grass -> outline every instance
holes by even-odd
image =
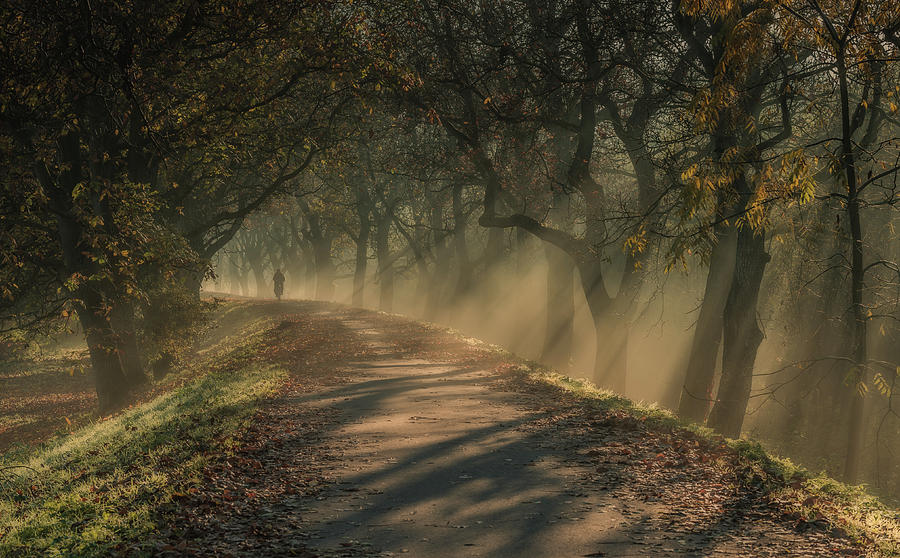
[[[229,436],[239,430],[251,416],[260,400],[277,389],[287,373],[281,366],[259,359],[260,350],[272,323],[261,319],[239,333],[235,340],[227,339],[214,346],[194,365],[205,367],[195,379],[178,388],[113,417],[95,423],[47,443],[25,455],[20,450],[0,457],[0,557],[43,556],[104,556],[127,549],[140,554],[142,549],[127,546],[133,541],[145,541],[159,526],[159,510],[182,490],[199,481],[199,473],[211,454],[227,446]]]
[[[815,474],[767,451],[758,442],[745,439],[723,439],[707,428],[682,421],[669,411],[652,405],[636,402],[596,386],[588,380],[568,377],[531,361],[520,365],[513,371],[525,376],[528,380],[552,386],[574,395],[600,410],[621,410],[663,428],[677,428],[689,431],[711,442],[724,442],[738,454],[748,482],[761,482],[765,484],[771,500],[788,514],[802,521],[821,523],[825,528],[838,530],[865,544],[871,549],[868,555],[872,557],[900,556],[900,512],[887,506],[867,491],[864,486],[851,486],[822,474]]]

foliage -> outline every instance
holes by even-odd
[[[216,301],[199,299],[180,285],[169,283],[148,292],[148,301],[143,310],[143,318],[141,322],[140,338],[144,357],[152,364],[164,359],[166,368],[181,360],[190,346],[185,339],[196,339],[201,332],[210,325],[211,312],[216,308]]]

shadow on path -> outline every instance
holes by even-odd
[[[478,366],[454,366],[412,358],[391,344],[392,331],[357,310],[345,313],[332,309],[318,318],[339,321],[357,343],[366,343],[373,354],[338,366],[318,384],[288,391],[265,406],[259,418],[267,430],[253,430],[245,438],[253,442],[237,466],[228,461],[226,468],[245,494],[269,491],[260,504],[243,500],[238,512],[226,516],[209,511],[217,519],[206,526],[205,540],[217,540],[216,550],[193,549],[203,555],[288,556],[542,557],[595,556],[821,556],[856,553],[845,540],[830,539],[822,532],[796,533],[767,506],[760,492],[740,487],[725,464],[699,465],[699,450],[682,434],[654,431],[630,416],[592,415],[582,407],[544,392],[509,391],[499,375]],[[271,491],[277,485],[292,484],[288,490]]]

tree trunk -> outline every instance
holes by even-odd
[[[429,291],[434,279],[429,272],[427,261],[422,257],[416,257],[417,281],[415,295],[416,308],[424,307],[427,302]]]
[[[730,287],[735,264],[735,248],[737,235],[733,226],[722,226],[716,232],[717,242],[712,251],[703,298],[693,337],[691,350],[677,414],[682,418],[699,423],[704,422],[713,400],[715,370],[722,337],[723,314]]]
[[[578,266],[582,284],[594,325],[597,342],[593,376],[599,385],[620,393],[624,392],[626,379],[627,331],[624,320],[619,319],[613,311],[613,302],[605,286],[602,271],[602,263],[599,259],[593,258],[586,261],[581,261]]]
[[[426,319],[434,320],[438,314],[449,269],[449,259],[446,246],[446,236],[443,229],[443,206],[439,197],[433,193],[430,215],[430,225],[435,253],[435,259],[434,272],[430,282],[426,299],[424,313]]]
[[[757,304],[761,282],[769,256],[765,251],[765,231],[755,231],[745,224],[738,232],[733,276],[723,315],[724,342],[722,375],[715,403],[709,417],[709,426],[723,435],[734,438],[739,437],[749,399],[752,383],[752,374],[758,348],[763,338],[757,319]]]
[[[261,263],[261,262],[255,264],[251,264],[252,272],[255,280],[256,286],[255,296],[258,298],[266,297],[268,293],[267,286],[268,288],[268,282],[265,275],[265,269]]]
[[[128,301],[123,301],[113,305],[110,315],[110,321],[118,340],[118,348],[124,373],[130,384],[134,386],[145,384],[148,380],[141,358],[141,354],[138,346],[133,304]]]
[[[331,258],[331,250],[332,240],[330,236],[326,235],[322,238],[318,239],[314,242],[314,248],[316,268],[316,300],[328,301],[332,300],[334,293],[334,265]]]
[[[868,374],[867,333],[868,318],[863,303],[864,281],[865,270],[863,266],[864,249],[861,225],[859,189],[853,143],[849,97],[849,88],[846,64],[846,50],[842,50],[837,53],[837,67],[839,82],[842,129],[842,145],[841,162],[845,175],[847,187],[847,213],[850,227],[851,245],[850,263],[851,273],[851,299],[854,365],[851,371],[851,379],[853,383],[846,459],[845,463],[844,480],[853,484],[859,482],[861,461],[863,445],[866,404],[865,393],[857,386],[866,384]],[[842,44],[841,49],[847,48]]]
[[[236,272],[238,281],[240,288],[240,292],[241,296],[245,297],[249,297],[250,290],[249,289],[249,273],[245,268],[241,268]]]
[[[414,216],[415,219],[412,239],[406,238],[408,242],[410,251],[413,255],[414,261],[417,271],[417,279],[414,297],[415,308],[420,308],[424,306],[431,279],[424,250],[426,249],[427,245],[426,231],[422,216],[417,210]]]
[[[129,397],[128,383],[116,350],[115,335],[110,325],[105,302],[100,291],[86,281],[79,286],[75,293],[75,308],[88,346],[95,378],[95,387],[101,412],[107,412],[122,406]],[[60,139],[69,167],[60,180],[69,186],[68,190],[57,187],[47,175],[44,169],[37,169],[42,182],[51,194],[58,212],[57,223],[60,245],[66,271],[71,274],[79,273],[90,278],[93,272],[91,261],[84,256],[82,230],[76,219],[69,216],[72,209],[70,192],[79,179],[78,172],[79,167],[77,140],[67,135]]]
[[[863,302],[864,282],[863,251],[863,242],[861,229],[859,199],[856,187],[851,185],[847,207],[851,237],[851,294],[852,316],[851,330],[853,335],[852,353],[854,364],[850,377],[852,382],[850,414],[848,429],[847,455],[845,463],[844,480],[852,485],[861,481],[861,460],[863,451],[865,431],[865,418],[867,407],[866,392],[859,386],[868,385],[868,319]],[[855,181],[855,173],[848,172],[848,181]]]
[[[287,279],[286,283],[291,287],[285,290],[285,296],[292,298],[301,296],[301,286],[303,283],[305,275],[305,266],[301,254],[297,253],[285,262]]]
[[[394,284],[394,273],[393,262],[391,258],[389,242],[390,222],[390,218],[385,216],[378,220],[376,227],[376,254],[378,261],[378,280],[380,288],[379,309],[385,312],[391,312],[393,308]]]
[[[229,264],[224,268],[227,272],[227,293],[232,294],[236,294],[240,289],[238,280],[237,278],[236,265],[230,255],[227,260]]]
[[[317,277],[316,251],[311,242],[307,242],[304,246],[303,251],[303,256],[305,260],[304,275],[300,283],[303,287],[302,294],[303,299],[315,300]]]
[[[527,261],[528,249],[528,239],[529,233],[523,228],[517,227],[515,230],[515,235],[516,271],[518,276],[523,277],[527,274],[529,265]]]
[[[199,300],[201,295],[202,285],[205,275],[203,271],[187,270],[178,274],[184,287],[191,295],[194,300]]]
[[[364,212],[360,211],[360,224],[356,244],[355,265],[353,281],[352,305],[358,307],[364,307],[364,296],[368,258],[368,249],[371,227],[368,215],[368,211]]]
[[[78,317],[84,331],[89,350],[100,411],[104,413],[116,410],[126,403],[129,397],[129,384],[122,367],[116,345],[117,339],[106,315],[102,298],[89,287],[81,287],[78,293],[82,303],[77,306]]]
[[[574,337],[574,276],[575,264],[571,257],[563,251],[546,242],[544,248],[548,266],[547,281],[547,291],[546,328],[541,360],[551,366],[565,368],[570,367]]]
[[[312,258],[308,257],[308,242],[304,241],[300,227],[300,223],[296,215],[291,215],[289,219],[290,243],[290,256],[285,263],[290,287],[288,291],[290,297],[308,298],[306,284],[308,280],[309,269],[312,265]]]
[[[487,231],[488,235],[481,261],[483,265],[477,280],[477,291],[478,303],[482,308],[491,309],[502,295],[500,284],[496,275],[500,270],[506,256],[505,247],[506,228],[490,227]]]
[[[466,238],[466,218],[462,200],[463,184],[454,184],[452,191],[452,200],[454,224],[454,244],[459,274],[454,296],[457,300],[468,293],[473,283],[473,271]]]

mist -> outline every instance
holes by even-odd
[[[491,232],[469,223],[465,230],[468,277],[459,269],[459,255],[448,250],[459,231],[443,220],[436,229],[419,222],[404,234],[390,232],[390,284],[385,290],[384,269],[374,246],[364,246],[367,270],[361,291],[353,273],[359,264],[357,248],[350,239],[335,238],[332,247],[333,271],[320,280],[314,259],[286,265],[286,257],[265,257],[278,251],[279,229],[287,222],[280,203],[278,212],[255,216],[249,232],[240,234],[217,255],[214,276],[202,287],[211,294],[273,299],[272,275],[277,267],[286,272],[285,299],[316,299],[316,292],[332,292],[328,300],[398,314],[448,327],[574,377],[587,379],[603,387],[604,379],[596,369],[611,366],[611,360],[597,362],[597,332],[576,268],[570,288],[572,337],[567,358],[547,349],[558,345],[558,338],[548,334],[551,306],[560,302],[549,289],[552,248],[533,235],[521,235],[508,230],[491,238]],[[769,242],[770,270],[762,284],[757,313],[763,336],[754,365],[744,430],[774,450],[807,466],[839,474],[841,446],[829,401],[848,388],[839,356],[824,353],[816,338],[826,326],[840,327],[839,305],[831,305],[832,316],[821,309],[820,285],[827,262],[804,259],[782,240]],[[671,267],[662,250],[644,260],[643,280],[625,321],[611,319],[610,326],[627,328],[625,385],[617,391],[631,399],[678,412],[709,268],[699,255]],[[870,443],[887,448],[869,463],[886,495],[894,492],[898,480],[892,450],[900,432],[891,411],[892,392],[875,395],[868,417],[873,425]],[[885,363],[897,357],[882,328],[871,337]],[[446,262],[431,259],[423,265],[419,259],[434,239],[439,239]],[[722,350],[720,345],[714,363],[717,371],[704,407],[710,411],[721,374]],[[616,285],[625,259],[622,253],[610,255],[609,285]],[[247,244],[240,235],[259,234],[258,255],[246,254]],[[897,238],[887,238],[884,249],[897,251]],[[805,313],[826,316],[824,323],[804,318]],[[412,237],[422,244],[416,250],[408,246]],[[303,216],[290,218],[302,229]],[[322,280],[331,282],[331,288],[321,288]]]
[[[30,545],[34,555],[164,552],[184,533],[147,534],[175,516],[214,545],[255,541],[259,516],[228,508],[261,495],[284,507],[278,521],[302,555],[308,527],[287,520],[294,496],[343,478],[362,496],[384,504],[389,485],[365,486],[336,447],[350,447],[346,417],[361,417],[361,444],[396,452],[388,464],[357,452],[374,479],[398,479],[394,466],[416,471],[448,506],[425,524],[493,525],[494,517],[457,516],[467,483],[493,490],[485,505],[524,510],[521,495],[505,493],[503,470],[541,460],[539,488],[560,497],[576,475],[597,506],[577,555],[597,555],[600,543],[633,555],[645,510],[653,516],[659,541],[677,540],[680,552],[746,554],[748,541],[773,543],[764,554],[838,552],[868,544],[900,553],[900,527],[893,506],[900,495],[900,0],[504,1],[417,0],[62,2],[53,0],[7,0],[0,10],[0,452],[0,557]],[[506,548],[483,532],[498,556],[520,555],[536,516],[579,520],[580,505],[548,500],[534,517],[523,512]],[[424,418],[417,397],[442,382],[434,406],[471,394],[466,414],[496,402],[484,432],[458,414]],[[499,432],[484,449],[486,468],[441,446],[443,418],[461,433],[459,445]],[[221,506],[248,527],[243,537],[220,536],[227,521],[193,522]],[[540,544],[550,556],[571,533],[548,521]],[[413,512],[422,493],[414,479],[401,479]],[[464,340],[477,339],[509,351],[492,353]],[[431,539],[413,525],[404,537],[421,542]],[[516,483],[528,485],[532,469],[516,468]],[[321,507],[356,497],[334,491]],[[433,470],[416,453],[443,458]],[[693,501],[701,487],[716,501]],[[369,380],[376,405],[365,407]],[[265,490],[250,486],[265,471]]]

